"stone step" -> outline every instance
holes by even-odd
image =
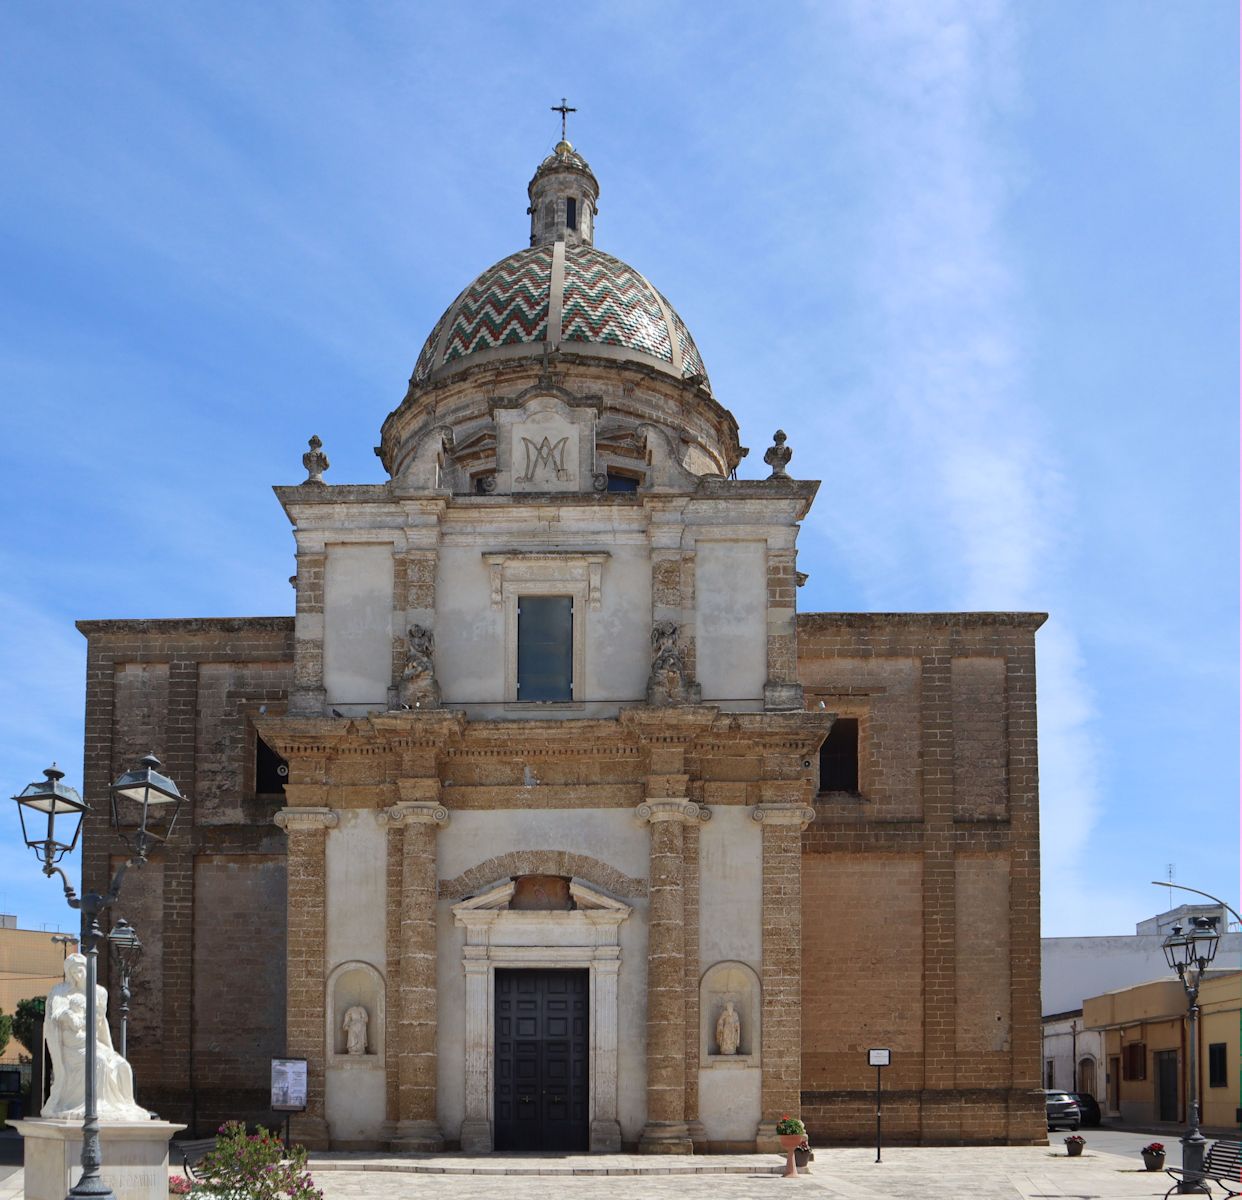
[[[494,1154],[471,1156],[448,1154],[378,1154],[362,1152],[313,1153],[307,1163],[312,1175],[330,1171],[407,1173],[449,1175],[578,1176],[713,1175],[778,1175],[783,1169],[784,1159],[773,1154],[751,1155],[654,1156],[650,1155],[591,1155]]]

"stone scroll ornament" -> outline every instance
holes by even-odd
[[[399,689],[399,702],[404,709],[433,709],[439,707],[441,698],[440,689],[434,675],[434,636],[433,631],[417,624],[409,628],[407,642],[407,658]]]
[[[353,1056],[361,1056],[367,1054],[367,1034],[369,1022],[369,1016],[365,1007],[358,1005],[349,1008],[344,1015],[342,1029],[346,1036],[346,1053]]]
[[[716,1037],[719,1053],[723,1055],[737,1055],[741,1037],[740,1015],[735,1011],[734,1001],[727,1001],[716,1023]]]
[[[132,1071],[128,1062],[114,1050],[106,1017],[107,991],[101,985],[96,988],[96,1030],[88,1031],[86,1025],[86,958],[76,952],[64,960],[64,982],[54,986],[46,997],[44,1027],[46,1041],[52,1061],[52,1081],[49,1096],[41,1111],[44,1118],[79,1121],[84,1118],[86,1058],[88,1044],[92,1046],[96,1057],[97,1114],[101,1121],[146,1122],[152,1115],[135,1103]]]
[[[678,627],[675,621],[658,621],[653,624],[651,638],[653,659],[648,684],[648,702],[654,705],[668,705],[692,703],[697,701],[697,688],[688,678],[680,645]]]

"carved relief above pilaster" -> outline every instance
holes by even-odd
[[[805,829],[815,818],[815,811],[813,807],[796,804],[761,804],[753,807],[751,811],[752,820],[758,823],[768,825],[797,825],[801,829]]]
[[[281,808],[272,818],[276,825],[287,832],[300,832],[335,828],[339,823],[339,814],[332,809],[324,807]]]

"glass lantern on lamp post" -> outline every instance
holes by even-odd
[[[111,823],[132,853],[117,869],[105,893],[88,891],[79,897],[58,863],[78,845],[84,816],[92,809],[75,789],[63,783],[64,773],[54,766],[44,771],[44,780],[30,784],[16,796],[25,844],[38,856],[45,876],[59,875],[68,904],[81,912],[81,948],[86,960],[85,997],[85,1028],[88,1032],[84,1069],[84,1107],[81,1179],[71,1188],[68,1200],[116,1200],[113,1191],[100,1175],[102,1161],[97,1108],[95,1033],[97,1026],[97,946],[102,935],[99,917],[117,901],[127,868],[143,866],[152,847],[169,839],[184,799],[173,781],[159,770],[159,760],[148,754],[135,769],[122,775],[111,787]]]
[[[1207,1140],[1200,1132],[1198,1086],[1199,1067],[1197,1041],[1199,1007],[1197,1001],[1202,977],[1215,956],[1220,937],[1214,917],[1194,917],[1190,931],[1185,931],[1182,925],[1176,923],[1162,944],[1168,964],[1177,974],[1186,992],[1188,1004],[1188,1129],[1181,1139],[1183,1150],[1183,1176],[1177,1183],[1178,1194],[1201,1193],[1205,1190],[1203,1178]]]
[[[108,933],[107,939],[117,958],[120,971],[120,1055],[127,1060],[127,1033],[131,980],[142,954],[143,946],[135,929],[126,919],[120,917]]]

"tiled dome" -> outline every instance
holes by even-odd
[[[488,359],[541,356],[546,347],[644,363],[681,378],[701,377],[706,387],[706,371],[688,328],[666,299],[637,270],[588,244],[561,241],[520,250],[485,271],[461,293],[436,324],[419,355],[411,382],[416,385]]]

